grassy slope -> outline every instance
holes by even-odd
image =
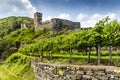
[[[0,66],[0,80],[34,80],[35,77],[34,76],[33,70],[32,69],[30,63],[31,58],[33,58],[33,57],[29,57],[25,55],[23,55],[19,53],[15,53],[9,57],[6,61],[7,62],[1,65]]]
[[[0,58],[4,58],[3,57],[7,55],[3,53],[6,52],[8,54],[7,52],[9,52],[9,51],[5,51],[10,49],[10,47],[16,47],[16,42],[20,43],[20,42],[24,41],[28,42],[33,40],[35,38],[40,35],[40,36],[42,35],[42,31],[34,32],[33,29],[25,29],[21,30],[19,29],[22,22],[23,23],[27,23],[31,25],[32,28],[33,23],[33,19],[26,17],[18,17],[10,16],[12,17],[8,17],[6,18],[0,19],[0,38],[1,42],[0,47],[1,51],[0,49]],[[30,59],[34,57],[27,57],[26,55],[22,55],[18,53],[15,53],[13,54],[9,57],[7,59],[5,63],[1,62],[1,59],[0,60],[0,80],[34,80],[34,74],[30,64]],[[5,43],[9,41],[11,43]],[[7,45],[11,45],[7,47],[6,47]]]
[[[0,80],[34,80],[35,77],[32,69],[31,66],[30,62],[31,58],[35,58],[32,56],[28,56],[24,54],[24,55],[19,53],[15,53],[13,54],[9,57],[7,59],[5,63],[0,65]],[[7,40],[11,40],[12,42],[21,41],[19,42],[24,41],[31,41],[33,39],[44,39],[50,37],[48,36],[52,36],[48,33],[51,31],[48,30],[38,31],[34,33],[32,30],[33,29],[25,29],[21,31],[19,30],[17,30],[12,32],[8,35],[4,36],[4,39]],[[64,34],[68,34],[67,31],[65,31],[58,33],[54,33],[54,37],[58,35]],[[34,34],[36,35],[33,35]]]
[[[9,69],[7,69],[5,65],[1,65],[3,66],[0,66],[0,80],[24,80],[22,77],[18,76],[17,75],[12,73]]]
[[[5,63],[0,65],[0,80],[34,80],[35,77],[32,69],[31,66],[30,61],[32,57],[33,59],[33,56],[29,57],[31,56],[24,55],[19,53],[15,53],[13,54],[9,57],[7,59]],[[17,41],[21,42],[22,41],[27,41],[25,42],[31,41],[35,39],[44,39],[50,37],[48,36],[52,36],[48,33],[50,32],[49,29],[40,30],[36,32],[33,31],[33,29],[23,29],[22,31],[20,30],[16,30],[5,36],[4,37],[4,38],[6,41],[9,40],[13,42],[14,44]],[[53,34],[56,35],[54,36],[59,35],[63,33],[56,34],[57,33]]]
[[[33,56],[27,56],[19,53],[15,53],[13,54],[7,59],[5,64],[1,64],[0,67],[0,80],[34,80],[35,76],[34,78],[34,75],[33,71],[30,65],[30,60],[34,58]],[[53,54],[53,58],[56,58],[52,60],[49,61],[52,63],[61,64],[65,63],[63,64],[69,64],[69,54],[63,54],[65,55],[59,54]],[[72,62],[74,63],[72,64],[84,64],[81,62],[85,62],[87,60],[87,56],[83,55],[73,54],[72,58],[73,58]],[[109,60],[109,57],[107,56],[102,56],[102,58],[101,56],[102,60]],[[93,56],[95,55],[91,56],[91,60],[96,60],[97,62],[97,56]],[[113,56],[113,59],[117,59],[119,60],[120,58],[117,56]],[[48,62],[48,60],[44,58],[45,63],[47,60]],[[44,56],[46,56],[45,53]]]

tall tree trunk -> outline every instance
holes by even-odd
[[[110,60],[110,65],[112,65],[112,46],[109,46],[108,49]]]
[[[97,45],[96,50],[98,57],[98,63],[99,65],[101,60],[100,49],[100,45]]]
[[[90,60],[91,48],[89,46],[88,58],[88,62],[89,64]]]

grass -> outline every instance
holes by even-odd
[[[5,65],[1,65],[3,66],[0,66],[0,80],[25,80],[23,78],[18,76],[15,74],[9,72],[9,68],[8,70]]]
[[[53,53],[51,58],[49,60],[49,53],[48,52],[44,52],[44,61],[42,62],[48,62],[58,64],[69,64],[69,61],[70,57],[69,53],[64,51],[63,53],[63,51],[60,53]],[[72,55],[72,61],[73,63],[71,64],[89,64],[89,63],[87,63],[88,56],[87,56],[85,52],[74,52]],[[108,51],[101,51],[101,64],[105,65],[109,65],[110,63]],[[115,66],[120,66],[120,56],[119,58],[120,52],[113,51],[112,54],[112,62],[114,63],[111,63]],[[97,64],[98,56],[97,56],[95,51],[91,51],[90,59],[90,64],[94,64],[96,65]],[[34,54],[36,55],[31,54],[33,55],[28,55],[31,56],[35,56],[39,58],[40,56],[40,54],[36,53]],[[25,55],[24,52],[23,55]],[[27,54],[29,54],[28,52]]]
[[[57,64],[55,63],[60,64],[69,64],[69,61],[70,57],[69,53],[64,51],[65,52],[57,53],[53,53],[51,58],[49,62],[49,52],[48,54],[48,52],[44,52],[44,61],[42,62],[48,62],[54,63]],[[74,52],[72,55],[72,61],[73,63],[71,64],[85,64],[83,63],[87,64],[87,61],[88,57],[85,52]],[[108,51],[101,51],[101,64],[105,65],[109,65],[110,64]],[[113,51],[112,54],[112,61],[114,66],[120,66],[120,56],[119,58],[120,52]],[[95,51],[91,51],[90,60],[90,64],[97,64],[98,56],[97,56]],[[34,54],[36,55],[30,55],[33,56],[40,57],[40,54],[36,53]],[[29,54],[28,52],[27,54]]]
[[[109,55],[108,51],[101,51],[101,56],[109,56]],[[120,52],[113,51],[112,54],[112,56],[120,56]],[[73,54],[78,55],[86,55],[86,53],[84,52],[76,52]],[[91,51],[91,56],[96,56],[96,51]]]
[[[30,56],[29,54],[29,56],[24,54],[19,53],[15,53],[13,54],[8,58],[7,59],[5,63],[1,62],[0,63],[0,80],[34,80],[35,78],[33,71],[33,69],[31,67],[31,59],[39,59],[39,55],[40,56],[38,53],[36,58],[34,55]],[[77,65],[88,64],[87,61],[88,56],[85,53],[81,52],[77,53],[77,52],[72,54],[72,63],[69,63],[70,56],[69,53],[64,52],[66,53],[62,53],[60,54],[56,53],[52,54],[52,57],[49,61],[48,58],[48,53],[44,53],[44,55],[43,62],[47,62],[55,64],[73,64]],[[107,65],[109,62],[109,56],[107,52],[108,51],[105,51],[100,54],[102,54],[101,59],[101,63],[105,65]],[[120,57],[118,55],[120,54],[116,52],[113,52],[113,56],[112,57],[113,61],[113,65],[118,66],[120,66]],[[91,54],[90,58],[91,62],[90,64],[96,64],[97,62],[98,57],[97,56],[94,50]]]
[[[55,63],[60,64],[69,64],[70,55],[67,53],[63,53],[59,54],[55,53],[57,54],[52,54],[52,56],[49,61],[48,53],[46,54],[45,52],[44,57],[44,61],[42,62],[49,62],[53,63],[57,64]],[[87,62],[88,56],[86,55],[81,55],[81,53],[77,54],[79,53],[73,53],[72,56],[72,61],[73,63],[71,64],[89,64]],[[103,56],[105,55],[101,55],[101,64],[106,65],[110,64],[109,63],[109,55]],[[113,65],[118,66],[120,66],[120,57],[116,55],[115,55],[113,56],[112,57]],[[96,55],[91,55],[90,58],[90,65],[92,63],[93,64],[97,64],[98,56]]]
[[[11,55],[6,61],[6,63],[0,65],[0,80],[34,80],[35,78],[33,71],[32,67],[31,69],[31,63],[30,65],[31,61],[30,61],[32,57],[29,57],[25,55],[23,55],[19,53],[15,53]]]

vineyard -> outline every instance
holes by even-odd
[[[56,35],[58,36],[51,35],[51,37],[45,39],[35,40],[32,44],[21,47],[19,50],[20,53],[30,56],[33,56],[40,57],[41,61],[42,61],[45,59],[52,60],[57,59],[55,60],[64,59],[69,59],[69,63],[75,62],[79,61],[80,64],[80,61],[91,63],[100,64],[100,63],[105,64],[110,64],[119,66],[120,64],[120,59],[119,55],[120,55],[119,49],[120,43],[120,23],[116,20],[110,20],[109,17],[104,18],[106,19],[101,20],[97,23],[96,24],[94,28],[90,28],[76,32],[72,32],[66,35],[62,34],[63,35]]]
[[[60,32],[51,32],[50,28],[46,28],[42,30],[34,31],[34,28],[30,28],[22,29],[22,30],[19,28],[23,18],[19,17],[8,17],[10,18],[5,18],[0,20],[0,29],[1,27],[0,36],[0,75],[1,73],[0,79],[4,80],[8,79],[12,80],[16,79],[17,80],[33,80],[35,77],[33,71],[31,67],[31,59],[34,59],[43,62],[51,63],[56,64],[65,64],[76,65],[107,65],[120,66],[120,23],[116,20],[110,20],[108,16],[106,18],[99,21],[95,26],[87,28],[88,29],[81,29],[80,31],[68,30],[64,30]],[[34,23],[31,23],[33,20],[25,17],[25,22],[33,24]],[[8,24],[3,25],[4,22]],[[26,75],[31,75],[29,76]]]

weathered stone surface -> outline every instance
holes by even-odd
[[[37,80],[120,80],[120,76],[119,73],[120,67],[119,69],[109,68],[98,68],[100,67],[96,68],[89,67],[79,66],[70,66],[56,65],[44,63],[36,62],[32,61],[32,64],[31,64],[34,70],[35,75]]]
[[[34,14],[34,26],[35,30],[47,28],[51,28],[53,32],[54,31],[60,31],[65,29],[76,30],[80,30],[80,22],[73,22],[69,20],[62,19],[56,18],[51,19],[50,21],[42,22],[42,13],[37,12],[35,13]]]
[[[70,30],[76,29],[80,29],[80,23],[78,22],[74,22],[67,20],[55,18],[51,19],[52,26],[52,30],[55,31],[60,31],[64,29],[72,29]]]
[[[106,69],[106,71],[105,72],[109,74],[114,73],[114,70],[112,69]]]

